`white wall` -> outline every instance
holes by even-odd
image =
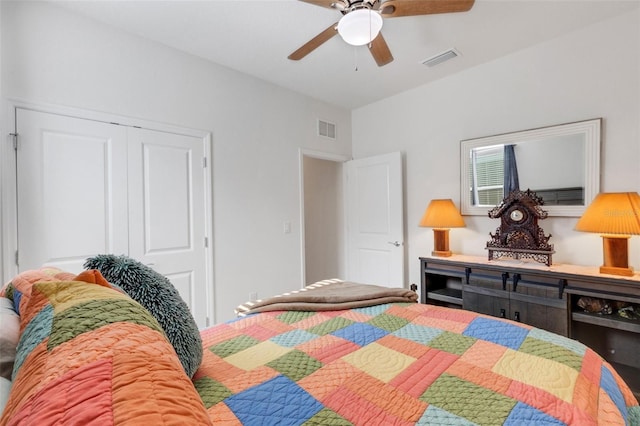
[[[10,99],[87,109],[213,132],[215,309],[217,322],[234,317],[233,308],[248,299],[252,291],[263,297],[301,287],[299,171],[299,148],[350,156],[351,150],[349,112],[281,88],[73,14],[45,2],[3,1],[1,6],[2,66],[1,93],[5,106]],[[337,142],[329,142],[316,136],[316,121],[319,117],[335,123],[339,129]],[[292,231],[289,235],[283,232],[283,221],[291,221]]]
[[[418,257],[430,254],[433,246],[432,230],[416,226],[426,205],[432,198],[452,198],[459,206],[459,144],[460,140],[600,117],[604,118],[601,165],[602,169],[601,191],[640,191],[640,83],[640,12],[636,11],[620,16],[424,86],[353,111],[352,116],[354,157],[359,158],[391,151],[403,150],[406,157],[406,178],[407,234],[410,282],[419,283],[420,277]],[[572,231],[578,218],[549,218],[540,223],[555,246],[554,262],[596,265],[602,264],[602,244],[599,236]],[[467,216],[467,229],[451,229],[450,244],[454,252],[486,257],[485,244],[499,223],[487,217]],[[630,264],[640,269],[640,238],[633,237],[630,244]],[[369,118],[384,115],[384,121]]]
[[[4,250],[8,242],[3,236],[7,234],[6,221],[3,215],[3,209],[0,207],[0,234],[3,238],[0,244],[0,277],[4,278],[3,269]],[[10,131],[6,125],[7,121],[4,117],[7,117],[6,110],[6,103],[0,101],[0,135],[6,135]],[[4,38],[0,27],[0,97],[3,92],[3,77],[2,79],[3,71],[3,49],[2,47]],[[0,149],[0,178],[4,175],[4,163],[5,159]],[[0,179],[0,200],[4,200],[4,182]],[[1,25],[3,13],[1,6],[0,9],[0,23]]]

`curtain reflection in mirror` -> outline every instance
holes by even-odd
[[[515,190],[519,190],[519,184],[517,164],[515,152],[515,144],[504,145],[504,176],[503,193],[503,197],[505,197],[513,191]]]

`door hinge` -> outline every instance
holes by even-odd
[[[203,157],[203,168],[207,168],[207,158],[205,157]]]
[[[204,247],[207,248],[208,248],[208,237],[205,236],[204,239]]]
[[[16,133],[10,133],[9,135],[11,136],[12,140],[13,149],[17,151],[18,143],[18,134]]]
[[[15,252],[15,265],[18,266],[19,266],[19,252],[17,249]]]

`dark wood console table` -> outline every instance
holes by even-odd
[[[446,258],[421,257],[421,302],[469,310],[521,322],[578,340],[592,348],[613,365],[630,386],[636,395],[640,398],[640,320],[628,319],[614,313],[609,315],[585,312],[577,303],[582,296],[605,300],[612,304],[624,302],[633,306],[640,306],[640,273],[630,277],[621,277],[599,273],[598,267],[588,267],[564,264],[545,265],[531,261],[506,260],[490,261],[483,257],[459,255],[454,255]]]

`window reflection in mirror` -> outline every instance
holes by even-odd
[[[475,148],[470,150],[470,158],[471,164],[469,180],[471,184],[469,188],[469,194],[472,205],[483,206],[496,206],[504,197],[504,145],[496,145],[492,146]]]
[[[461,146],[461,209],[463,214],[487,214],[488,209],[500,203],[505,196],[503,185],[504,179],[504,145],[513,145],[516,160],[519,185],[521,190],[531,189],[544,199],[544,208],[552,216],[580,216],[587,205],[599,191],[599,160],[601,119],[585,121],[462,141]]]
[[[584,205],[584,186],[585,178],[584,161],[585,147],[584,134],[573,134],[532,141],[524,141],[514,144],[517,172],[521,190],[530,189],[543,198],[545,205]],[[504,144],[470,149],[471,173],[469,179],[470,185],[470,200],[473,206],[496,206],[506,195],[503,187],[504,179]]]

